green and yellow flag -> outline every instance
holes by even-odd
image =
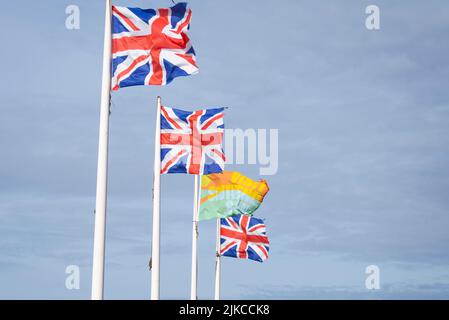
[[[216,218],[228,217],[237,214],[244,214],[251,215],[260,205],[269,189],[267,182],[265,180],[255,181],[237,172],[223,171],[222,173],[203,175],[201,182],[201,196],[199,216],[199,220],[204,220]]]

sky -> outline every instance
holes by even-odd
[[[197,55],[200,74],[175,80],[166,87],[130,87],[113,93],[111,111],[105,281],[105,299],[148,299],[150,294],[151,200],[154,130],[156,97],[160,94],[164,105],[188,110],[219,106],[227,107],[225,122],[226,128],[278,130],[278,169],[275,175],[260,176],[261,163],[228,165],[225,169],[239,171],[254,179],[266,178],[271,190],[255,215],[265,219],[270,240],[270,258],[264,263],[228,258],[222,258],[222,298],[227,299],[449,299],[449,290],[449,78],[449,4],[445,1],[275,1],[189,1],[193,16],[189,34]],[[103,0],[16,1],[2,2],[0,37],[4,48],[0,53],[3,73],[0,88],[0,299],[90,299],[104,15]],[[193,175],[164,175],[161,184],[161,299],[188,299],[190,292],[191,224],[193,200]],[[215,228],[214,220],[200,223],[198,298],[213,299]],[[115,0],[113,4],[147,8],[172,6],[172,1]],[[380,8],[380,30],[367,30],[365,7],[374,4]],[[80,10],[80,30],[68,30],[65,25],[67,5],[77,5]],[[80,266],[80,290],[68,290],[65,285],[68,265]],[[380,290],[366,289],[366,266],[377,265],[380,271]]]

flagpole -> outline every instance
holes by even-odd
[[[105,0],[105,19],[104,44],[103,56],[102,77],[101,99],[100,108],[99,139],[98,153],[97,176],[96,197],[95,216],[94,239],[93,257],[92,278],[92,287],[91,296],[92,300],[102,300],[104,295],[104,274],[105,252],[106,213],[107,195],[107,178],[108,156],[108,139],[109,123],[110,101],[111,73],[111,0]]]
[[[160,158],[160,130],[161,98],[157,96],[156,124],[155,127],[154,154],[154,166],[153,189],[153,215],[152,238],[151,276],[151,300],[159,300],[160,296],[160,175],[161,167]]]
[[[215,275],[215,292],[214,299],[216,300],[220,300],[220,283],[221,263],[220,247],[221,235],[220,236],[221,219],[217,217],[216,228],[216,254]]]
[[[198,197],[199,181],[202,177],[199,175],[195,175],[194,180],[194,204],[193,208],[192,231],[192,259],[191,282],[191,300],[197,300],[197,286],[198,278],[197,280],[198,268],[198,257],[197,253],[198,245],[198,218],[199,202]]]

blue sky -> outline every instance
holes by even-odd
[[[279,130],[279,169],[277,175],[265,177],[272,189],[256,215],[265,218],[271,242],[270,258],[265,264],[223,258],[222,298],[363,299],[449,298],[449,166],[449,42],[449,5],[444,1],[289,1],[189,1],[194,14],[190,32],[201,73],[192,77],[176,80],[167,87],[130,87],[114,93],[110,126],[110,157],[105,288],[105,299],[148,299],[151,274],[146,268],[150,254],[152,161],[155,99],[160,94],[165,105],[190,109],[208,106],[227,106],[226,128],[273,128]],[[86,299],[90,297],[103,28],[104,1],[17,1],[2,3],[0,37],[5,46],[0,54],[4,71],[0,83],[0,146],[0,299]],[[162,178],[161,298],[189,298],[190,277],[191,215],[194,177],[173,175]],[[200,223],[199,298],[213,298],[215,223]],[[371,32],[365,28],[365,8],[372,3],[381,7],[381,30]],[[365,288],[365,266],[379,265],[381,289],[372,293]],[[65,29],[65,8],[72,3],[81,9],[81,30]],[[81,290],[65,289],[66,265],[81,266]],[[118,1],[114,4],[145,7],[171,6],[171,1]],[[226,169],[237,170],[255,179],[259,178],[259,165],[232,165]]]

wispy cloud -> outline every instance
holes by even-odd
[[[256,298],[447,298],[448,233],[449,217],[449,104],[448,5],[442,1],[377,2],[381,10],[381,31],[367,31],[364,25],[366,1],[299,1],[219,2],[191,0],[193,15],[191,34],[201,73],[161,88],[128,88],[112,94],[106,270],[107,298],[147,298],[149,282],[147,263],[150,255],[151,217],[151,194],[155,97],[162,94],[164,104],[192,109],[207,106],[227,106],[226,128],[279,128],[279,173],[267,178],[271,190],[257,214],[266,219],[271,244],[271,259],[263,265],[234,261],[224,262],[224,296]],[[65,4],[28,3],[26,11],[20,10],[21,2],[7,2],[0,14],[0,24],[7,26],[18,18],[9,13],[21,11],[20,22],[12,32],[35,35],[27,38],[12,36],[8,27],[0,28],[0,39],[16,50],[2,51],[4,77],[0,81],[0,147],[0,277],[2,298],[89,298],[92,250],[101,62],[103,5],[99,2],[80,0],[81,30],[69,31],[64,28]],[[167,176],[162,178],[162,297],[188,297],[189,282],[193,177]],[[203,223],[200,232],[200,297],[212,297],[214,246],[214,224]],[[386,279],[381,293],[366,292],[362,287],[365,265],[373,263],[381,265]],[[78,263],[82,269],[82,290],[70,293],[64,288],[65,265]],[[236,165],[229,167],[257,179],[256,166]],[[147,7],[148,1],[122,0],[116,4]],[[168,6],[166,1],[152,1],[151,6]],[[264,290],[256,287],[264,279]]]

